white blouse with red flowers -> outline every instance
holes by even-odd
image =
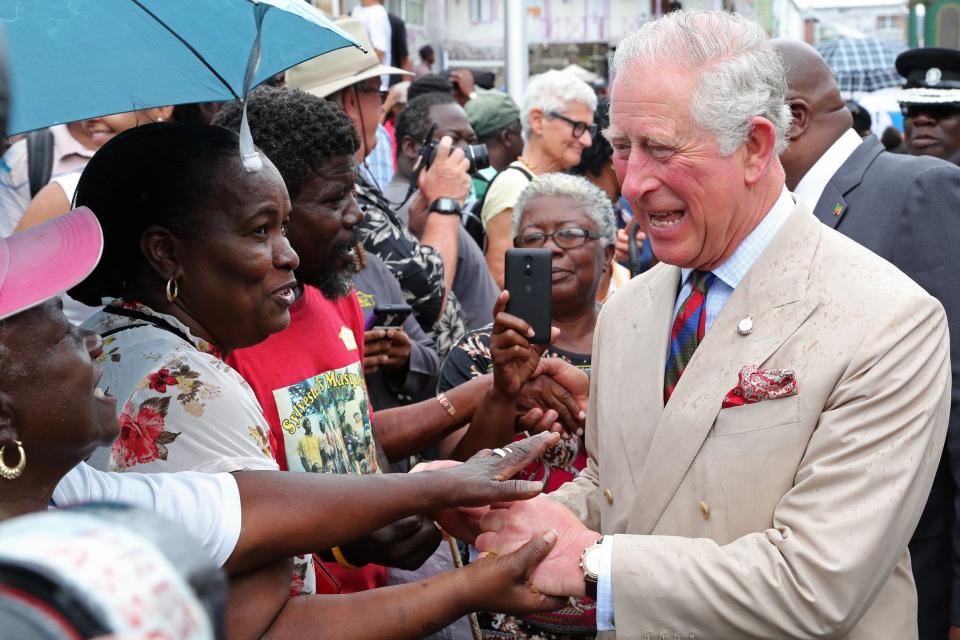
[[[209,472],[231,472],[243,469],[278,469],[272,454],[269,427],[251,388],[235,370],[225,363],[214,345],[191,335],[189,329],[174,317],[158,313],[143,305],[115,300],[91,317],[82,326],[105,336],[103,352],[97,359],[104,372],[98,387],[116,397],[120,434],[112,447],[99,450],[89,459],[91,465],[102,470],[156,472],[194,471]],[[117,313],[133,313],[132,317]]]

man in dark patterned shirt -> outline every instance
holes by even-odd
[[[393,210],[399,203],[388,202],[378,187],[368,182],[361,171],[357,181],[357,199],[364,211],[364,222],[356,228],[358,237],[368,251],[377,255],[397,278],[419,324],[435,341],[441,357],[463,336],[464,328],[461,306],[451,290],[458,257],[459,210],[470,189],[469,164],[460,149],[453,149],[449,137],[439,144],[436,158],[429,169],[421,172],[418,191],[411,203],[411,210],[419,212],[425,223],[419,239],[398,219]],[[353,48],[344,49],[304,63],[287,72],[287,85],[335,102],[354,122],[361,140],[358,162],[362,162],[376,146],[376,130],[380,112],[379,78],[383,74],[410,74],[405,71],[380,64],[368,42],[361,24],[347,18],[336,23],[367,48],[368,54]]]

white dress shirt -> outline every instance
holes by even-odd
[[[794,191],[798,202],[804,203],[812,212],[817,205],[826,185],[843,164],[862,142],[861,138],[853,129],[849,129],[827,150],[807,172],[800,181]]]
[[[795,207],[794,199],[785,186],[777,200],[760,222],[740,244],[730,257],[711,271],[716,277],[707,293],[705,302],[706,326],[708,330],[733,292],[782,226]],[[597,628],[601,631],[614,631],[612,572],[613,535],[604,537],[601,548],[597,592]],[[681,286],[672,316],[676,317],[683,303],[690,294],[692,287],[690,280],[693,269],[681,269]],[[837,166],[847,159],[845,155]]]

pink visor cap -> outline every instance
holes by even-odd
[[[98,220],[91,210],[85,207],[81,207],[53,220],[0,240],[0,321],[39,304],[63,292],[84,280],[93,270],[99,261],[103,247],[103,235]]]

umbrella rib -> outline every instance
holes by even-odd
[[[150,10],[142,4],[140,0],[129,0],[152,18],[185,46],[227,89],[237,100],[241,99],[226,80],[217,71],[196,49],[166,23]]]

